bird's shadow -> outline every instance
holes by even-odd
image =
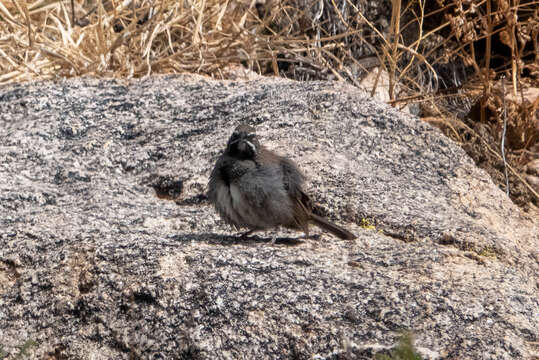
[[[240,245],[259,246],[265,244],[269,246],[275,245],[294,246],[300,245],[304,243],[306,239],[319,239],[320,235],[315,235],[296,237],[273,237],[254,235],[249,236],[235,235],[227,235],[211,233],[200,233],[196,234],[190,233],[178,234],[172,236],[171,239],[180,242],[188,242],[192,241],[225,246]]]

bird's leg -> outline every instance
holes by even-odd
[[[321,234],[320,233],[310,234],[308,231],[304,234],[303,238],[305,239],[320,240],[321,236]]]
[[[253,230],[250,230],[241,234],[240,237],[241,238],[243,239],[248,237],[251,234],[257,230],[251,229]]]

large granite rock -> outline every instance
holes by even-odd
[[[160,77],[131,82],[86,79],[5,86],[0,89],[0,354],[12,359],[18,356],[93,359],[131,358],[366,359],[395,345],[403,329],[414,333],[416,349],[426,358],[517,359],[538,357],[538,260],[538,219],[527,219],[461,149],[430,126],[369,99],[362,91],[337,83],[310,82],[304,83],[269,79],[253,82],[221,82],[192,77]],[[307,239],[297,232],[260,233],[248,240],[240,239],[216,214],[204,197],[209,173],[233,128],[240,122],[256,125],[263,144],[296,160],[309,178],[309,191],[317,201],[321,212],[359,235],[356,241],[341,241],[324,233]],[[275,246],[268,243],[273,235],[280,237]]]

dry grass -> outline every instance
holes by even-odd
[[[313,51],[330,53],[336,41],[344,35],[316,41],[292,32],[291,26],[282,26],[277,31],[275,24],[290,24],[294,21],[288,13],[298,16],[298,9],[291,9],[285,2],[260,6],[257,0],[245,2],[233,0],[226,1],[206,0],[192,1],[158,0],[123,1],[117,0],[96,1],[80,0],[74,2],[56,0],[14,1],[0,2],[0,83],[16,82],[34,79],[47,79],[87,75],[128,78],[144,76],[153,73],[199,73],[222,78],[227,77],[223,72],[230,64],[240,64],[259,73],[278,73],[277,56],[284,53],[295,55],[309,63],[308,57],[303,56]]]
[[[4,21],[0,22],[1,41],[0,46],[0,82],[20,81],[38,78],[45,79],[86,75],[124,77],[137,77],[155,73],[196,72],[215,75],[224,64],[251,60],[253,52],[258,50],[249,31],[254,27],[252,13],[248,5],[210,0],[194,2],[168,0],[131,2],[127,1],[75,1],[74,16],[69,1],[48,0],[1,2],[0,13]]]
[[[466,64],[474,69],[476,78],[485,85],[487,97],[490,92],[490,80],[506,68],[490,69],[491,39],[498,34],[502,42],[511,48],[511,78],[513,93],[519,88],[520,73],[525,70],[539,72],[537,51],[538,15],[539,2],[534,1],[523,4],[500,1],[496,10],[489,0],[464,1],[460,0],[438,1],[439,6],[427,8],[427,0],[391,0],[391,16],[389,25],[381,25],[362,14],[370,11],[362,0],[199,0],[195,1],[155,0],[3,0],[0,5],[0,83],[85,75],[128,77],[139,77],[154,73],[169,73],[194,72],[224,78],[223,70],[230,64],[240,64],[261,74],[283,75],[285,63],[292,64],[317,78],[327,77],[355,82],[358,75],[354,68],[369,71],[362,65],[361,58],[369,55],[378,57],[377,63],[389,74],[390,84],[388,91],[392,100],[431,97],[440,89],[437,66],[461,57]],[[486,39],[486,56],[475,55],[475,43]],[[535,61],[521,61],[530,52],[535,52]],[[525,44],[532,44],[532,49],[525,49]]]

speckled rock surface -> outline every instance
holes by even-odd
[[[529,359],[538,356],[538,222],[525,217],[456,145],[428,125],[370,100],[360,91],[342,84],[317,82],[303,83],[269,79],[256,82],[217,82],[191,77],[158,77],[130,83],[88,79],[16,85],[0,88],[0,354],[15,359],[23,344],[30,357],[97,359],[145,358],[250,359],[365,359],[396,344],[401,330],[413,331],[417,348],[424,358]],[[232,130],[240,121],[256,125],[263,144],[296,160],[309,179],[309,191],[324,214],[359,235],[356,241],[340,241],[326,234],[307,239],[294,232],[278,232],[275,246],[268,243],[273,233],[261,233],[244,241],[219,219],[204,197],[208,174]],[[377,230],[365,229],[366,220]]]

